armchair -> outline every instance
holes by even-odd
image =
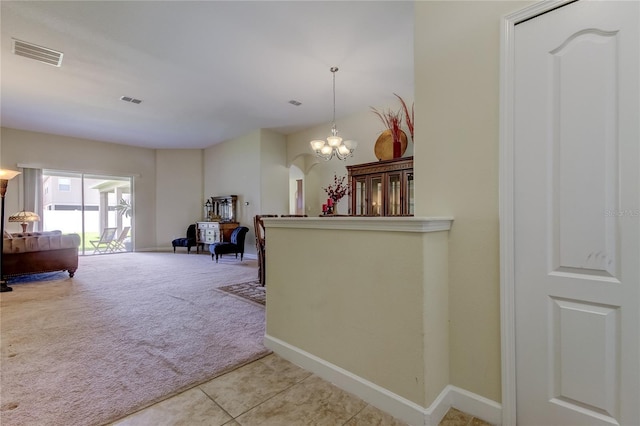
[[[188,226],[185,238],[177,238],[172,241],[173,251],[176,252],[176,247],[187,247],[187,252],[189,255],[191,247],[196,246],[196,224],[192,224]]]
[[[215,255],[216,264],[218,261],[218,257],[223,254],[235,253],[237,259],[239,253],[241,262],[242,261],[244,252],[245,238],[246,234],[249,230],[249,228],[243,226],[239,226],[232,231],[229,242],[217,242],[209,246],[213,261]]]

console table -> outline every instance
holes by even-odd
[[[198,249],[206,244],[208,245],[217,242],[230,241],[230,236],[233,230],[239,226],[239,222],[225,222],[207,221],[205,222],[197,222],[196,225],[197,226],[196,241]]]

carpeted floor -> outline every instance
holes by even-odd
[[[258,280],[254,280],[248,282],[219,287],[220,291],[226,292],[242,298],[264,306],[266,303],[266,293],[265,289]]]
[[[74,279],[62,274],[53,274],[33,282],[22,280],[9,281],[15,291],[0,294],[0,354],[1,358],[0,423],[4,426],[21,425],[101,425],[165,398],[267,354],[262,342],[265,330],[264,307],[216,290],[231,283],[245,283],[255,279],[258,269],[255,260],[219,263],[211,262],[210,256],[167,253],[127,253],[123,254],[82,257]]]

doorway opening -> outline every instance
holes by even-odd
[[[45,169],[42,173],[42,205],[41,226],[43,230],[60,230],[64,233],[76,233],[81,236],[80,255],[129,252],[133,250],[133,204],[132,177],[90,174],[50,170]],[[111,234],[111,242],[100,241],[105,234]]]

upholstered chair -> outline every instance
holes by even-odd
[[[234,253],[237,259],[239,253],[241,262],[244,254],[245,238],[246,234],[250,229],[244,226],[239,226],[232,231],[229,242],[217,242],[208,246],[212,256],[212,260],[215,258],[217,264],[219,255]]]
[[[185,238],[177,238],[172,241],[173,251],[176,252],[176,247],[187,247],[187,252],[189,255],[191,247],[192,247],[197,245],[196,232],[196,224],[192,224],[188,226]]]

